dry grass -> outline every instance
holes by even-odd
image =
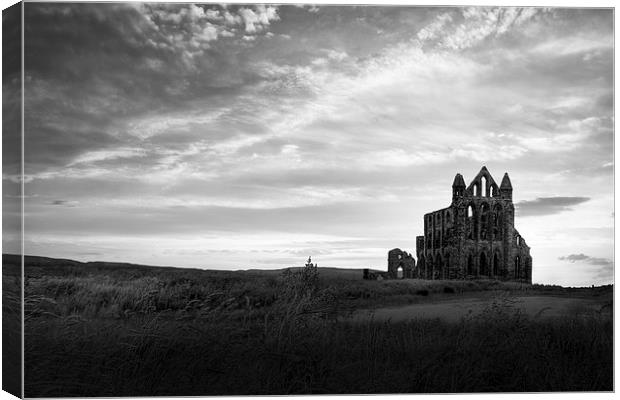
[[[21,339],[22,333],[21,328],[22,324],[21,315],[21,270],[18,266],[7,265],[3,266],[2,291],[2,343],[3,347],[2,356],[2,389],[18,397],[21,397],[21,350],[22,346]]]
[[[505,283],[481,282],[436,282],[414,281],[369,282],[346,279],[324,281],[318,271],[302,271],[277,275],[108,267],[89,268],[42,266],[27,268],[26,305],[26,397],[94,396],[352,393],[429,393],[442,392],[612,390],[613,344],[612,323],[605,318],[557,319],[528,318],[512,308],[507,296],[492,302],[482,315],[451,324],[436,320],[421,320],[404,323],[347,322],[337,317],[353,307],[368,304],[382,304],[443,294],[447,286],[454,290],[444,295],[455,296],[471,290],[508,293],[537,290],[544,291],[545,287],[512,287]]]

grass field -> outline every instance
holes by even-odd
[[[613,325],[610,317],[598,316],[536,319],[518,312],[502,301],[491,301],[482,313],[451,323],[437,319],[421,319],[397,322],[354,321],[345,317],[357,309],[433,302],[447,297],[458,298],[471,294],[485,294],[489,299],[531,294],[611,299],[613,287],[569,288],[490,281],[363,281],[361,270],[356,273],[334,269],[298,269],[273,272],[251,271],[232,272],[150,267],[125,264],[91,263],[28,257],[25,274],[25,391],[26,397],[255,394],[498,392],[531,391],[609,391],[613,389]],[[5,254],[3,272],[19,261]]]

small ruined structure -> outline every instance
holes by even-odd
[[[416,237],[416,254],[418,262],[414,272],[414,278],[431,279],[459,279],[488,278],[526,282],[531,283],[532,263],[529,247],[514,226],[514,206],[512,200],[513,189],[508,174],[504,175],[499,187],[485,166],[467,187],[462,175],[457,173],[452,186],[452,203],[447,207],[424,215],[424,235]]]
[[[389,279],[408,278],[413,278],[415,270],[415,260],[412,255],[397,248],[388,252],[388,275]]]
[[[389,273],[387,272],[375,271],[371,271],[370,269],[366,268],[364,269],[363,270],[363,279],[366,280],[380,280],[389,279]]]

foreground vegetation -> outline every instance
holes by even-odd
[[[612,288],[574,289],[493,282],[447,282],[401,281],[369,282],[360,279],[325,276],[314,267],[277,273],[202,271],[51,261],[44,259],[30,259],[26,269],[25,335],[26,397],[255,394],[400,393],[613,390],[613,329],[611,319],[596,315],[588,318],[537,319],[523,315],[505,300],[510,293],[547,293],[576,296],[609,296]],[[490,302],[482,314],[465,318],[456,325],[437,320],[416,320],[402,323],[354,322],[344,317],[353,309],[374,304],[402,304],[487,290]]]

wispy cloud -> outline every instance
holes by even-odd
[[[51,202],[52,205],[57,206],[74,207],[78,205],[80,203],[76,201],[62,200],[55,200]]]
[[[608,265],[613,264],[613,261],[605,258],[601,258],[593,257],[580,253],[578,254],[571,254],[567,256],[562,256],[558,258],[559,260],[568,261],[572,263],[578,262],[582,262],[595,265]]]
[[[519,200],[517,217],[538,216],[516,222],[538,261],[547,242],[531,240],[540,225],[549,231],[608,226],[613,206],[613,141],[613,14],[609,10],[494,7],[374,7],[169,4],[27,3],[25,106],[27,205],[39,250],[53,248],[51,236],[60,231],[73,238],[91,235],[86,251],[127,257],[131,249],[164,257],[173,265],[175,256],[191,257],[188,243],[177,244],[172,236],[221,237],[210,249],[243,249],[250,239],[242,237],[234,247],[232,232],[260,232],[265,238],[329,232],[336,237],[366,235],[373,225],[370,241],[340,252],[334,251],[334,241],[325,244],[325,262],[341,262],[349,255],[352,265],[363,265],[363,256],[384,263],[385,248],[412,249],[423,213],[450,202],[450,186],[455,173],[473,174],[486,164],[494,175],[508,170]],[[268,254],[215,257],[213,264],[242,267]],[[566,239],[557,248],[544,250],[552,261],[567,253],[577,239]],[[151,240],[115,243],[113,238],[126,230]],[[560,213],[571,211],[580,218],[562,220]],[[107,248],[98,247],[97,239],[106,235]],[[297,249],[281,240],[278,248]],[[6,171],[5,184],[17,176]],[[68,239],[62,249],[72,249]]]
[[[71,167],[78,164],[94,163],[102,161],[106,161],[122,159],[126,158],[143,157],[145,156],[145,150],[141,148],[119,148],[112,150],[107,150],[91,151],[81,154],[66,166]]]
[[[518,216],[522,217],[535,216],[539,216],[555,214],[566,211],[571,211],[573,206],[581,204],[590,200],[590,197],[543,197],[533,200],[527,200],[519,202],[515,204],[517,210]]]
[[[577,254],[571,254],[566,256],[562,256],[557,259],[565,261],[576,264],[582,264],[591,265],[597,267],[590,273],[597,279],[609,279],[613,278],[614,266],[614,261],[606,258],[592,257],[581,253]]]
[[[434,41],[440,47],[456,50],[462,50],[476,46],[488,38],[498,37],[526,23],[544,10],[539,8],[526,8],[506,7],[500,8],[478,7],[465,7],[460,14],[454,12],[439,14],[432,22],[418,31],[417,36],[421,41]]]

